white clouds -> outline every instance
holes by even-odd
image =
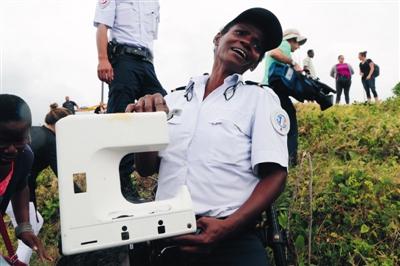
[[[381,75],[377,81],[378,93],[385,98],[391,95],[390,89],[399,79],[399,5],[397,1],[307,1],[217,0],[189,1],[175,0],[161,0],[161,21],[159,31],[159,38],[155,43],[155,67],[160,80],[167,90],[186,84],[190,76],[197,75],[211,70],[212,62],[213,37],[222,26],[246,8],[261,6],[269,9],[277,15],[284,28],[295,27],[309,38],[304,47],[294,55],[300,62],[304,57],[307,49],[314,48],[316,55],[314,61],[318,74],[323,81],[333,86],[333,81],[329,76],[329,70],[335,62],[338,54],[344,54],[348,63],[358,72],[357,52],[367,50],[369,56],[381,66]],[[2,52],[1,77],[2,92],[16,93],[27,99],[33,111],[35,125],[41,122],[51,102],[62,103],[65,95],[69,95],[81,105],[94,105],[100,101],[100,84],[96,75],[97,58],[95,40],[95,29],[92,24],[95,5],[95,1],[89,0],[52,1],[48,0],[2,0],[0,6],[0,47]],[[352,100],[364,100],[364,94],[359,77],[355,75],[351,92]],[[264,64],[260,65],[254,72],[245,74],[247,79],[262,80]]]

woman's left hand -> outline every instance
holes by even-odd
[[[173,242],[176,242],[180,247],[183,252],[194,253],[200,253],[207,254],[211,252],[214,247],[230,233],[230,231],[226,224],[226,220],[219,219],[210,217],[203,217],[197,220],[197,228],[201,230],[199,234],[191,234],[177,237],[173,238]]]

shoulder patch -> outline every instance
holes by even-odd
[[[279,133],[281,135],[287,135],[289,131],[290,127],[290,122],[289,118],[287,114],[284,110],[280,109],[279,111],[279,109],[274,111],[271,114],[271,122],[275,131]]]
[[[99,3],[100,8],[102,8],[102,9],[108,6],[111,1],[112,0],[98,0],[98,5]]]

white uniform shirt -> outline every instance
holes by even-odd
[[[310,71],[310,75],[312,78],[316,78],[316,74],[314,66],[312,60],[313,59],[307,56],[303,61],[303,67],[307,67]]]
[[[153,40],[157,39],[158,29],[158,24],[160,19],[159,12],[159,4],[158,0],[98,0],[95,14],[94,23],[96,27],[100,24],[104,24],[111,29],[110,39],[116,39],[117,43],[145,47],[153,51]]]
[[[258,164],[266,162],[277,163],[286,168],[288,163],[287,140],[286,135],[289,129],[289,119],[286,113],[281,109],[278,97],[270,90],[264,90],[257,86],[239,84],[233,97],[227,101],[224,96],[225,89],[241,80],[241,75],[233,75],[225,79],[225,83],[215,90],[203,100],[205,86],[208,76],[194,78],[193,98],[189,102],[185,97],[185,91],[177,91],[164,97],[170,110],[181,110],[181,114],[173,116],[168,122],[170,142],[166,150],[159,153],[161,160],[158,187],[156,199],[160,200],[173,197],[180,185],[187,185],[191,194],[196,214],[217,217],[222,217],[232,214],[249,198],[260,178],[256,175]]]

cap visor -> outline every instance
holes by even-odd
[[[297,38],[298,42],[300,45],[304,45],[306,42],[307,40],[308,39],[302,36],[301,36]]]

